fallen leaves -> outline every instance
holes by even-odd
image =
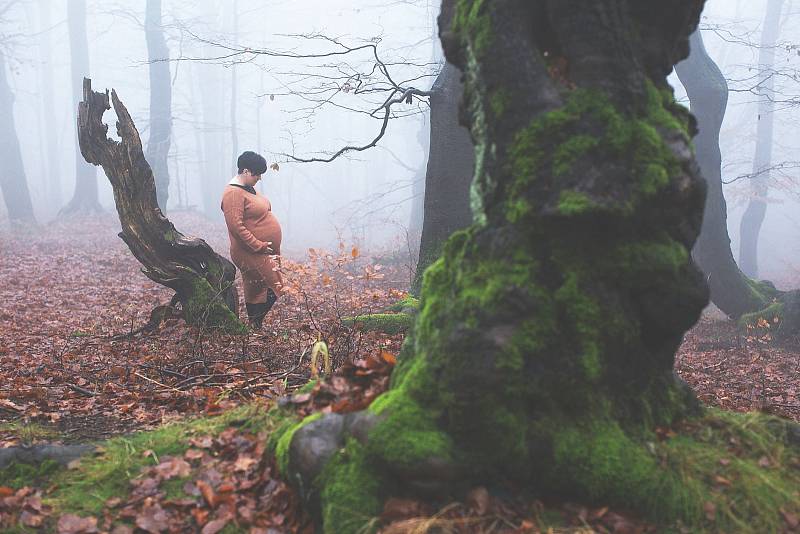
[[[191,329],[176,317],[165,316],[157,330],[148,335],[128,335],[149,320],[151,309],[171,299],[172,291],[147,279],[123,242],[117,237],[118,221],[110,216],[71,220],[48,229],[47,233],[14,238],[1,233],[0,278],[0,377],[5,387],[0,393],[0,421],[22,419],[64,433],[67,440],[101,439],[136,429],[152,428],[169,419],[200,412],[215,414],[254,396],[275,398],[306,382],[310,376],[309,355],[315,341],[323,341],[328,349],[328,365],[332,370],[352,359],[360,359],[382,347],[396,353],[403,337],[353,331],[341,323],[340,318],[376,311],[406,295],[399,288],[409,278],[402,268],[379,265],[357,247],[341,245],[336,252],[316,250],[300,263],[283,257],[286,292],[267,318],[264,330],[244,339]],[[225,250],[229,244],[225,227],[191,214],[176,214],[176,222],[190,234],[202,236],[217,250]],[[0,430],[0,447],[22,443],[19,432]]]
[[[800,421],[800,368],[797,364],[800,349],[792,346],[780,346],[747,336],[737,329],[735,322],[716,317],[707,312],[686,335],[676,357],[676,371],[694,390],[704,403],[734,411],[747,411],[758,410]]]
[[[11,528],[19,522],[28,527],[39,528],[51,514],[51,507],[42,503],[41,491],[27,487],[16,490],[0,485],[0,528]]]
[[[93,517],[82,517],[72,514],[64,514],[59,519],[56,526],[56,530],[58,534],[90,534],[98,532],[97,525],[97,519]]]

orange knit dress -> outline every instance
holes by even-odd
[[[229,234],[231,259],[241,272],[242,276],[246,303],[259,304],[267,301],[267,291],[270,287],[277,296],[281,296],[282,278],[280,270],[280,250],[282,234],[280,224],[271,209],[270,201],[256,192],[252,193],[242,187],[229,184],[224,191],[221,204]],[[267,248],[272,248],[272,255],[266,252]]]

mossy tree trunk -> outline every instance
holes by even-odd
[[[400,356],[390,389],[362,413],[316,415],[284,430],[276,445],[279,466],[308,499],[318,503],[325,532],[354,532],[379,512],[386,497],[412,494],[449,498],[475,485],[501,485],[630,508],[656,520],[702,520],[709,473],[688,481],[680,461],[658,445],[655,429],[702,412],[694,395],[673,373],[674,353],[708,300],[708,287],[689,254],[700,230],[705,191],[690,145],[690,114],[675,102],[665,78],[675,63],[689,54],[688,39],[697,26],[703,0],[551,0],[444,0],[439,29],[448,59],[464,71],[465,95],[462,106],[476,149],[475,224],[449,238],[441,257],[425,272],[419,316]],[[714,447],[684,439],[669,445],[691,454],[714,455]]]
[[[103,114],[110,108],[108,91],[100,94],[91,90],[91,80],[84,79],[83,101],[78,106],[78,133],[81,153],[89,163],[102,166],[113,188],[115,202],[122,227],[120,236],[143,267],[142,272],[151,280],[176,290],[176,300],[181,303],[182,314],[187,323],[198,326],[216,327],[232,332],[245,332],[244,325],[237,320],[238,296],[234,284],[236,269],[230,261],[214,252],[203,239],[184,237],[158,208],[154,176],[144,156],[139,134],[126,108],[112,90],[111,99],[118,119],[117,130],[121,142],[107,138],[108,127],[102,121]]]

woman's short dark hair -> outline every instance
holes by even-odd
[[[266,172],[267,168],[267,164],[265,158],[259,154],[252,151],[245,151],[238,157],[237,162],[238,172],[241,174],[245,169],[249,170],[252,174],[260,175]]]

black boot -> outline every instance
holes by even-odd
[[[261,329],[264,317],[268,309],[266,303],[254,304],[246,303],[246,307],[250,326],[255,329]]]
[[[265,314],[270,311],[273,306],[277,300],[277,297],[274,291],[270,288],[268,288],[267,293],[267,300],[265,304]]]

